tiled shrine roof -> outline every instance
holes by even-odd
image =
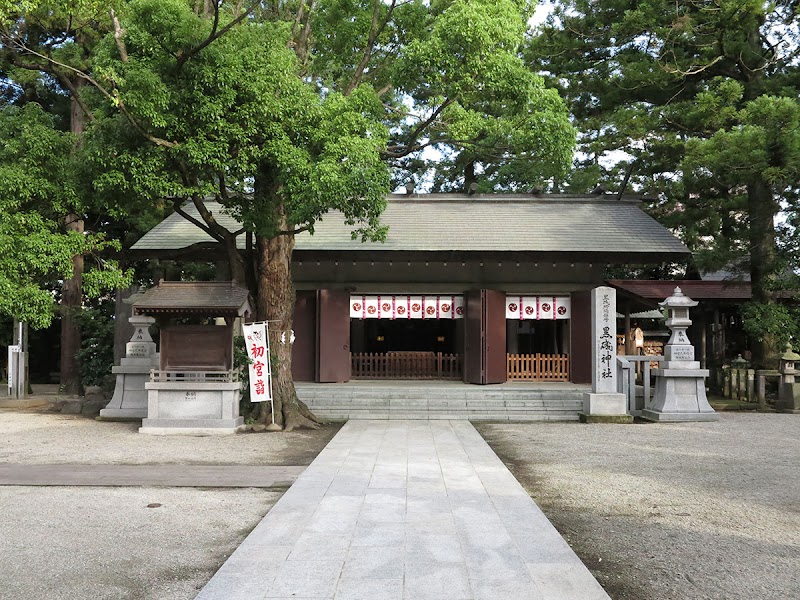
[[[252,311],[247,290],[230,282],[182,282],[162,281],[157,286],[146,291],[133,305],[134,314],[156,315],[165,314],[177,316],[181,314],[189,314],[211,316],[241,316]]]
[[[314,236],[304,232],[296,236],[295,250],[298,255],[337,256],[368,257],[376,253],[503,253],[516,252],[541,255],[560,253],[599,262],[612,253],[618,258],[646,259],[652,262],[681,260],[689,255],[688,249],[670,232],[641,210],[639,200],[628,197],[555,194],[539,195],[506,194],[490,195],[439,194],[399,195],[389,195],[387,208],[381,217],[381,222],[389,227],[387,242],[361,242],[351,238],[352,226],[346,225],[340,213],[331,212],[316,224]],[[212,238],[178,214],[172,214],[133,245],[132,250],[150,254],[187,248],[197,244],[213,243]],[[235,219],[223,213],[220,204],[208,201],[207,206],[220,224],[232,231],[240,228]],[[184,210],[199,218],[193,205],[186,204]],[[245,235],[238,237],[239,248],[245,247]]]
[[[609,284],[621,290],[645,299],[661,301],[672,295],[676,287],[680,287],[683,294],[695,300],[738,300],[742,301],[751,299],[751,282],[733,281],[670,280],[608,280]]]

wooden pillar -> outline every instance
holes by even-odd
[[[466,310],[465,321],[465,359],[464,380],[469,383],[480,384],[501,383],[506,381],[506,345],[505,292],[484,289],[482,290],[470,290],[464,293]]]
[[[635,351],[634,346],[634,340],[631,339],[631,317],[630,302],[626,301],[624,305],[624,318],[625,352],[626,355],[633,355]]]
[[[571,379],[572,383],[588,384],[592,383],[592,340],[591,317],[591,290],[571,293],[570,354],[570,363]]]
[[[316,311],[316,291],[302,291],[297,291],[293,323],[293,327],[295,334],[295,341],[292,348],[292,376],[295,381],[315,381],[315,375],[317,348]]]
[[[318,344],[316,378],[317,382],[345,382],[350,380],[351,373],[349,293],[344,290],[317,290],[317,334],[316,338]]]

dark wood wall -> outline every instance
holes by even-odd
[[[293,327],[296,338],[292,350],[292,373],[294,381],[315,381],[317,346],[316,313],[316,291],[297,291]]]
[[[316,382],[345,382],[351,379],[349,291],[343,290],[327,290],[323,289],[317,291],[316,303],[318,352],[316,358]]]
[[[573,383],[586,384],[592,384],[592,350],[591,327],[591,291],[572,292],[571,297],[570,352],[570,365],[571,373],[570,379]]]

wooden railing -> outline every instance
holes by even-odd
[[[569,355],[563,354],[507,354],[507,380],[569,381]]]
[[[352,378],[357,379],[450,379],[457,380],[462,378],[462,356],[457,354],[449,354],[429,352],[389,352],[385,353],[351,353]]]
[[[150,374],[150,382],[183,382],[224,383],[234,383],[239,381],[239,370],[223,371],[203,371],[181,370],[165,370],[151,369]]]

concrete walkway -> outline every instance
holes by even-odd
[[[601,587],[470,423],[466,421],[381,421],[349,421],[200,592],[197,600],[251,600],[265,598],[323,598],[341,600],[491,600],[584,600],[609,599]]]

